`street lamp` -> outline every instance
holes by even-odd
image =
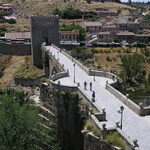
[[[74,84],[75,82],[75,63],[73,64],[74,70]]]
[[[124,108],[125,107],[121,106],[119,111],[117,112],[121,114],[121,118],[120,127],[122,129],[123,115]]]
[[[95,64],[96,60],[95,62],[96,58],[94,56],[94,74],[93,79],[95,82],[95,66],[96,68]]]
[[[94,74],[93,79],[95,82],[95,64],[94,67]]]

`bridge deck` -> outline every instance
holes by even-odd
[[[139,116],[122,103],[114,96],[105,89],[105,84],[108,79],[109,83],[113,82],[112,80],[104,77],[96,77],[96,81],[94,82],[92,77],[88,75],[77,65],[75,67],[75,72],[76,76],[75,80],[80,83],[80,87],[83,92],[89,96],[92,97],[92,93],[89,89],[89,83],[92,82],[93,84],[93,89],[95,92],[96,97],[96,101],[95,103],[101,108],[105,108],[106,110],[106,119],[108,120],[108,124],[105,126],[115,126],[115,122],[120,122],[120,115],[117,111],[121,108],[119,107],[123,105],[125,109],[124,108],[123,126],[122,130],[132,139],[136,139],[138,140],[139,148],[142,150],[150,150],[150,116],[147,116],[143,117]],[[64,64],[64,68],[69,70],[69,78],[66,80],[63,79],[61,82],[65,84],[72,82],[71,84],[73,84],[74,78],[74,71],[73,62],[63,54],[59,52],[59,54],[58,55],[58,50],[52,46],[48,46],[46,47],[57,59],[59,56],[59,62],[60,64]],[[82,84],[86,81],[88,83],[87,88],[87,90],[84,90],[84,84]]]

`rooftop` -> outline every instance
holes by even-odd
[[[75,30],[71,31],[60,31],[60,34],[79,34],[79,31],[78,30]]]
[[[99,32],[98,35],[109,35],[111,33],[109,32]]]
[[[101,26],[103,25],[99,22],[94,22],[90,21],[92,22],[83,22],[83,25],[86,26]]]
[[[120,32],[115,35],[127,35],[132,36],[136,35],[132,32],[124,31],[126,32]]]

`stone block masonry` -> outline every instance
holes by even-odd
[[[7,55],[31,55],[31,44],[16,43],[12,44],[4,43],[0,43],[0,54]]]
[[[40,68],[41,68],[43,67],[42,62],[42,58],[41,45],[44,41],[46,45],[50,45],[52,44],[59,45],[59,21],[58,17],[54,16],[47,17],[43,16],[32,16],[31,19],[31,36],[32,48],[33,64]]]

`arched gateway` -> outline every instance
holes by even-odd
[[[32,50],[33,64],[40,68],[41,68],[43,67],[42,62],[42,58],[41,45],[44,41],[47,45],[53,44],[58,46],[59,44],[59,20],[57,16],[52,16],[48,17],[42,16],[32,16],[31,19],[31,30],[32,46]]]

